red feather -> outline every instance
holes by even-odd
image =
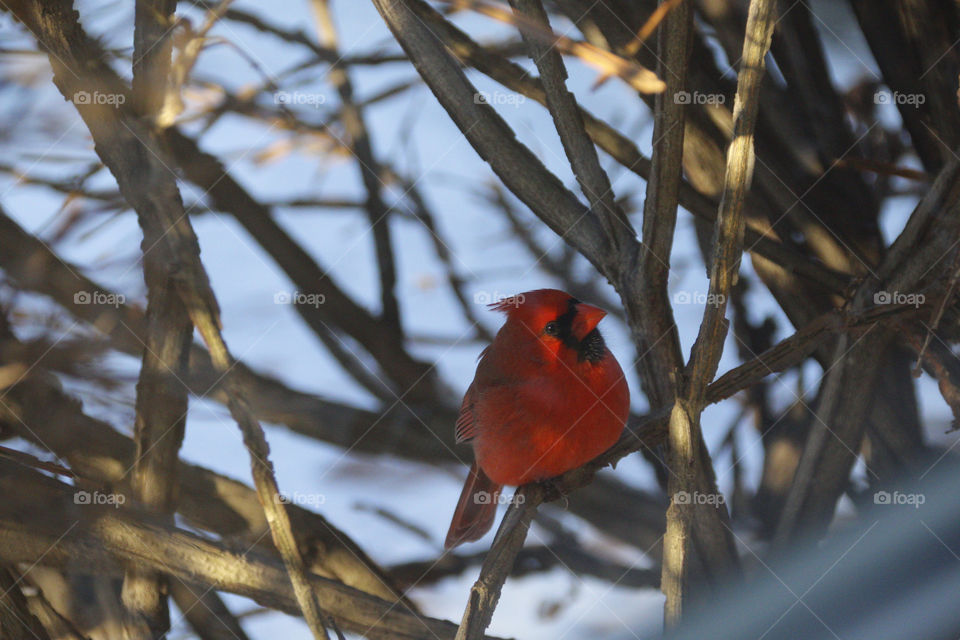
[[[489,497],[499,493],[501,485],[517,485],[554,477],[588,462],[617,442],[629,412],[629,392],[622,370],[595,327],[606,313],[561,291],[547,289],[522,293],[490,306],[507,314],[507,321],[481,357],[474,380],[464,398],[456,425],[457,442],[471,442],[476,458],[457,507],[446,542],[448,549],[466,540],[476,540],[492,526],[497,500]]]
[[[456,443],[463,443],[472,441],[476,434],[473,407],[476,398],[476,394],[473,384],[467,391],[462,402],[459,415],[455,425]]]
[[[445,542],[445,548],[450,549],[462,543],[479,539],[491,528],[496,512],[501,486],[492,482],[474,462],[471,468],[463,489],[449,530]]]

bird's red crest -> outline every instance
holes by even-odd
[[[509,313],[523,304],[526,300],[526,294],[520,293],[502,299],[487,305],[489,309],[505,313]]]
[[[551,309],[561,313],[566,310],[571,296],[565,292],[553,289],[539,289],[516,294],[487,305],[489,309],[505,313],[510,313],[522,307],[529,309]]]

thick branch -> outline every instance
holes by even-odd
[[[596,149],[585,129],[581,112],[574,96],[566,87],[567,72],[562,57],[552,44],[544,41],[522,25],[529,23],[550,31],[549,18],[540,0],[511,0],[517,14],[525,18],[521,25],[521,32],[530,50],[530,56],[538,69],[549,109],[570,165],[594,213],[605,227],[608,236],[618,238],[624,230],[632,233],[632,226],[615,199],[615,195],[607,175],[600,165]]]
[[[683,364],[679,340],[667,289],[682,173],[682,163],[686,105],[678,97],[686,93],[693,11],[688,2],[682,2],[667,15],[658,36],[658,73],[667,83],[667,91],[655,97],[652,166],[648,181],[643,215],[642,242],[639,264],[639,298],[633,302],[638,308],[635,314],[640,320],[640,334],[635,336],[639,353],[644,354],[638,364],[642,371],[641,379],[651,406],[662,407],[672,403],[676,394],[676,377]]]
[[[233,549],[156,520],[134,509],[74,503],[74,488],[12,463],[0,460],[0,486],[5,494],[17,496],[0,504],[0,561],[41,563],[48,566],[94,571],[99,575],[119,574],[122,563],[138,563],[182,581],[248,597],[264,606],[294,615],[300,615],[300,607],[283,564],[254,550]],[[373,639],[398,640],[453,638],[456,627],[452,623],[419,615],[404,606],[382,600],[328,579],[310,574],[307,585],[317,599],[326,603],[339,628]]]
[[[214,366],[225,378],[229,409],[241,429],[249,453],[254,481],[271,529],[271,533],[290,574],[290,578],[308,624],[316,638],[328,638],[314,594],[308,587],[305,567],[291,530],[289,516],[281,503],[263,431],[249,409],[236,382],[230,374],[233,362],[221,333],[218,304],[199,256],[199,245],[183,206],[175,176],[163,159],[165,153],[154,132],[122,104],[93,104],[86,100],[75,100],[74,104],[91,133],[97,153],[116,179],[124,197],[136,211],[145,238],[144,253],[157,252],[163,264],[176,264],[176,291],[210,351]],[[81,92],[91,90],[118,96],[126,94],[123,84],[104,62],[98,47],[87,37],[70,2],[63,0],[56,3],[15,2],[9,5],[15,16],[27,26],[48,53],[55,84],[65,98],[71,100]]]
[[[754,154],[753,135],[758,109],[760,84],[764,74],[764,58],[769,50],[774,24],[774,0],[751,0],[743,47],[743,53],[734,108],[734,134],[728,151],[725,184],[714,236],[708,301],[697,339],[693,346],[684,384],[670,419],[669,462],[672,472],[668,487],[671,503],[667,513],[667,530],[664,541],[662,588],[666,596],[665,623],[670,626],[679,623],[692,592],[690,557],[695,541],[707,571],[715,575],[733,570],[738,563],[725,505],[721,502],[697,506],[693,500],[678,500],[678,495],[719,495],[711,463],[702,441],[700,417],[705,404],[705,392],[716,372],[727,331],[726,303],[738,274],[743,245],[743,207],[753,173]]]
[[[140,376],[137,388],[135,430],[136,452],[131,485],[134,499],[161,514],[172,514],[176,501],[178,453],[184,437],[188,402],[188,390],[181,381],[186,375],[194,327],[174,284],[178,265],[167,260],[168,253],[151,250],[157,239],[149,237],[149,226],[143,226],[144,276],[148,292],[147,323]],[[134,99],[140,112],[152,118],[162,106],[170,63],[170,40],[165,38],[171,28],[176,2],[169,0],[138,0],[136,7],[133,77]],[[145,623],[153,637],[162,637],[169,629],[170,624],[164,580],[160,575],[132,565],[125,574],[121,600],[130,615],[128,634],[136,635],[140,625]]]
[[[68,462],[71,468],[80,476],[125,492],[135,451],[134,441],[114,430],[107,424],[86,415],[77,401],[62,391],[53,379],[37,366],[29,376],[7,390],[0,408],[0,422],[5,432],[22,438]],[[268,536],[269,527],[255,491],[241,483],[201,467],[180,462],[175,476],[179,482],[177,511],[190,526],[211,532],[225,539],[235,540],[268,554],[277,553]],[[394,588],[388,576],[343,532],[318,514],[291,504],[288,508],[297,525],[298,545],[309,558],[311,570],[387,600],[401,600],[399,589]],[[60,428],[67,423],[69,429]]]

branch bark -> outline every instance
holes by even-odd
[[[638,308],[634,313],[640,320],[640,331],[635,337],[639,354],[644,354],[638,363],[645,392],[652,407],[667,407],[676,397],[677,376],[683,365],[682,353],[668,293],[670,259],[677,217],[677,209],[683,172],[682,163],[686,110],[683,102],[677,98],[687,90],[687,73],[689,62],[693,12],[689,2],[682,2],[668,12],[658,33],[658,74],[665,79],[667,90],[654,99],[653,154],[643,211],[642,246],[638,268],[640,272],[639,296],[632,301]]]
[[[870,393],[877,382],[878,369],[897,334],[894,327],[868,328],[860,339],[849,336],[841,340],[822,387],[815,413],[817,418],[808,437],[774,537],[774,548],[781,552],[802,534],[818,537],[823,535],[832,518],[838,499],[845,489],[851,468],[859,453],[870,409]],[[855,313],[873,302],[878,293],[897,294],[919,293],[943,275],[933,268],[941,262],[949,264],[960,236],[960,161],[955,158],[946,164],[935,182],[916,208],[876,271],[876,277],[865,280],[853,294],[851,305]],[[872,479],[880,479],[868,463],[867,472]]]
[[[253,416],[236,382],[230,373],[234,363],[221,334],[218,304],[199,256],[199,245],[183,206],[175,176],[164,159],[166,155],[155,133],[118,99],[127,93],[124,85],[104,62],[100,51],[84,32],[71,3],[65,0],[43,4],[22,0],[8,4],[7,9],[30,29],[48,55],[57,88],[67,100],[72,100],[91,133],[97,153],[117,180],[121,193],[136,211],[145,239],[145,253],[157,252],[163,264],[176,265],[175,288],[194,325],[209,348],[215,369],[224,377],[230,411],[240,428],[249,453],[253,478],[276,545],[287,567],[294,590],[314,638],[328,638],[315,593],[309,588],[305,566],[292,533],[289,516],[281,502],[262,428]],[[75,97],[90,89],[119,97],[112,104],[95,104]]]
[[[327,76],[338,92],[341,102],[341,119],[350,139],[345,145],[356,157],[362,181],[367,193],[366,208],[375,246],[375,251],[381,282],[381,321],[394,332],[393,338],[402,342],[401,318],[396,295],[396,267],[390,229],[390,210],[383,201],[381,193],[382,183],[380,176],[381,169],[374,155],[369,133],[362,110],[355,102],[353,85],[346,67],[337,60],[332,63]],[[312,0],[321,44],[339,57],[337,32],[329,5],[329,0]]]
[[[6,566],[0,566],[0,637],[11,640],[50,640],[50,636],[39,620],[30,610],[25,596],[20,587],[21,577],[16,577],[16,573]]]
[[[37,366],[31,374],[8,390],[0,407],[0,422],[5,432],[21,437],[65,460],[78,475],[126,493],[135,449],[134,442],[105,423],[84,414],[79,403],[61,390],[55,380]],[[226,540],[236,541],[267,554],[276,554],[276,548],[271,542],[268,523],[255,491],[242,483],[198,466],[179,462],[175,476],[179,481],[177,511],[189,525],[214,534]],[[404,600],[390,579],[349,536],[318,514],[294,505],[287,505],[296,524],[298,546],[309,558],[312,571],[386,600],[403,602],[406,607],[414,606]],[[69,423],[69,430],[59,427]]]
[[[193,332],[193,327],[187,310],[176,289],[177,263],[168,260],[169,254],[151,250],[157,239],[150,237],[150,227],[141,220],[143,232],[143,266],[148,295],[145,336],[140,376],[137,388],[135,430],[136,451],[131,486],[133,498],[161,514],[172,515],[176,502],[178,453],[184,438],[188,405],[188,390],[181,381],[186,377]],[[172,26],[176,2],[169,0],[138,0],[135,14],[133,94],[137,109],[151,121],[162,107],[169,72],[171,48],[167,35]],[[122,589],[122,601],[131,619],[125,621],[129,636],[142,635],[141,626],[145,624],[151,637],[162,638],[170,629],[165,579],[159,574],[132,565],[126,572]]]
[[[137,563],[182,581],[247,597],[264,606],[294,615],[301,615],[299,599],[294,594],[284,564],[249,548],[235,549],[174,527],[132,507],[119,508],[74,503],[74,488],[8,461],[0,460],[0,486],[6,495],[18,495],[0,504],[0,561],[38,563],[46,566],[95,571],[99,575],[120,575],[124,563]],[[419,615],[404,606],[382,600],[328,579],[310,574],[307,585],[318,599],[328,604],[330,613],[340,628],[376,640],[433,640],[454,637],[456,627],[453,623]]]
[[[510,0],[516,14],[525,18],[521,22],[521,33],[528,46],[531,58],[539,72],[548,107],[572,170],[595,215],[605,225],[607,235],[617,239],[623,230],[632,231],[632,226],[625,214],[617,203],[609,178],[600,165],[596,149],[585,129],[581,111],[573,95],[566,87],[567,73],[562,57],[552,43],[544,42],[535,33],[523,28],[523,24],[529,24],[552,32],[547,14],[540,0]]]
[[[751,0],[743,47],[743,52],[734,107],[734,133],[728,152],[724,191],[715,228],[708,300],[698,336],[693,346],[684,381],[671,414],[669,434],[669,465],[672,471],[668,485],[671,504],[667,512],[667,528],[664,541],[662,588],[665,595],[665,624],[672,627],[680,622],[693,592],[694,582],[690,573],[690,556],[695,542],[707,571],[716,576],[738,570],[738,560],[725,506],[721,500],[699,505],[691,496],[719,494],[700,430],[700,416],[706,403],[705,392],[716,373],[728,327],[725,317],[726,303],[738,275],[743,245],[743,207],[753,174],[754,157],[753,134],[757,115],[760,86],[764,73],[764,59],[769,49],[775,22],[775,0]]]

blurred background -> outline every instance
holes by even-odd
[[[627,375],[636,417],[652,410],[639,378],[642,360],[615,287],[499,181],[425,85],[371,2],[325,1],[234,2],[178,2],[171,40],[181,103],[168,108],[164,144],[220,308],[223,335],[242,371],[247,400],[264,427],[281,491],[292,504],[323,516],[426,615],[458,622],[493,534],[445,555],[441,545],[471,457],[469,447],[453,443],[453,421],[480,354],[503,320],[485,305],[518,292],[557,287],[611,311],[600,328]],[[32,32],[6,11],[0,13],[0,312],[3,316],[2,395],[14,407],[21,378],[45,371],[96,427],[132,437],[142,349],[133,337],[146,305],[140,226],[76,110],[52,81],[51,63]],[[878,27],[861,2],[783,1],[761,102],[757,166],[763,196],[747,216],[797,255],[857,285],[873,271],[941,170],[953,162],[954,124],[930,125],[944,100],[956,112],[956,51],[922,36],[932,22],[942,22],[945,42],[958,35],[955,5],[923,1],[906,45],[927,42],[930,75],[897,71],[917,81],[912,93],[888,85],[890,69],[876,58]],[[542,507],[489,628],[491,635],[531,639],[655,637],[661,632],[660,551],[667,501],[663,451],[654,448],[603,471],[588,489]],[[831,347],[821,349],[702,413],[702,429],[747,577],[765,573],[765,555],[808,433],[816,424]],[[904,470],[934,469],[957,443],[949,399],[953,368],[952,253],[904,295],[923,295],[948,308],[941,329],[924,315],[939,361],[916,379],[910,375],[920,344],[891,347],[881,362],[893,371],[873,390],[844,386],[843,393],[867,395],[867,415],[886,396],[889,429],[868,427],[843,486],[827,536],[857,522],[863,505]],[[723,129],[731,110],[747,2],[691,0],[695,15],[689,116],[713,147],[688,132],[684,170],[693,192],[715,206],[720,194],[707,178],[723,171]],[[795,333],[819,313],[845,307],[844,290],[825,294],[807,281],[794,286],[746,256],[730,306],[731,327],[719,367],[723,374]],[[250,485],[250,464],[242,436],[224,403],[217,374],[191,371],[182,461]],[[549,112],[537,101],[483,73],[468,59],[463,65],[481,100],[492,106],[549,171],[583,200]],[[713,226],[681,205],[673,242],[668,289],[684,358],[697,335],[709,286],[704,264]],[[651,157],[653,104],[617,76],[598,85],[598,70],[567,54],[568,87],[583,108]],[[0,421],[2,446],[66,468],[122,494],[130,470],[72,458],[84,443],[63,444],[50,433],[71,431],[72,421],[35,426],[28,408],[8,409]],[[546,1],[554,32],[626,54],[611,32],[637,33],[657,3]],[[426,4],[500,64],[518,64],[520,83],[538,75],[516,26],[450,3]],[[117,75],[129,84],[134,43],[134,2],[76,1],[80,22]],[[250,638],[310,637],[304,621],[229,592],[219,594]],[[610,154],[599,153],[617,202],[640,232],[647,182]],[[219,531],[178,512],[178,527],[246,548],[264,529]],[[174,602],[169,638],[204,637]],[[805,41],[820,46],[822,69],[800,66]],[[656,71],[656,33],[633,56]],[[826,87],[834,92],[815,105],[804,99]],[[910,108],[926,110],[917,125],[903,118]],[[88,637],[112,637],[108,630],[90,625]],[[942,78],[940,103],[928,92]]]

